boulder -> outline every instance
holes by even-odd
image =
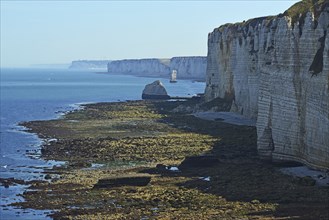
[[[167,93],[167,92],[165,88],[160,80],[157,80],[152,83],[147,85],[146,85],[143,91],[142,95],[142,99],[169,99],[170,97]]]

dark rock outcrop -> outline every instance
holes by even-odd
[[[181,168],[198,167],[210,167],[215,165],[220,162],[219,161],[218,158],[213,155],[199,155],[201,156],[196,156],[186,157],[185,159],[179,166],[180,170]]]
[[[120,187],[121,186],[147,186],[151,179],[151,176],[145,175],[131,175],[129,176],[123,176],[107,178],[98,180],[98,181],[94,186],[95,189],[100,188]]]
[[[146,85],[143,91],[142,95],[142,99],[169,99],[170,97],[167,93],[166,89],[165,88],[161,82],[162,81],[157,80],[152,83],[147,85]]]

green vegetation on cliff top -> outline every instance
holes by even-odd
[[[269,16],[254,18],[250,19],[246,21],[235,23],[229,23],[222,25],[214,30],[217,30],[222,31],[224,27],[229,27],[246,26],[250,25],[254,26],[256,23],[260,23],[264,20],[270,20],[276,17],[285,16],[291,17],[292,19],[292,24],[294,24],[299,20],[306,17],[304,16],[310,11],[315,14],[314,15],[316,20],[320,14],[320,12],[324,10],[324,8],[329,6],[329,0],[304,0],[295,4],[288,9],[282,14],[275,16]]]
[[[285,11],[284,14],[291,17],[301,14],[307,13],[309,11],[313,11],[318,9],[327,3],[329,3],[329,1],[327,0],[304,0],[295,4]]]
[[[292,18],[292,22],[295,23],[298,19],[303,17],[305,16],[307,12],[311,11],[315,16],[315,18],[317,18],[322,10],[324,9],[325,5],[329,5],[329,1],[327,0],[304,0],[295,4],[287,10],[285,11],[283,15],[288,16]]]

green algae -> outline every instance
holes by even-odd
[[[257,158],[256,143],[256,131],[254,127],[230,125],[219,121],[207,121],[181,113],[174,113],[170,111],[184,102],[139,102],[113,103],[88,105],[82,110],[71,112],[59,120],[25,123],[29,128],[47,138],[55,137],[59,140],[44,147],[42,156],[47,159],[56,159],[67,160],[69,164],[76,164],[76,166],[64,166],[51,171],[61,177],[52,177],[51,182],[46,181],[32,183],[30,188],[34,190],[23,194],[26,201],[15,204],[26,208],[47,209],[57,210],[51,216],[57,219],[252,219],[281,219],[296,216],[296,209],[303,218],[316,217],[326,217],[328,189],[301,185],[292,177],[281,174],[274,165],[262,162]],[[221,161],[215,167],[203,168],[183,169],[178,172],[161,171],[155,168],[156,164],[177,165],[186,157],[201,154],[213,154]],[[101,189],[92,189],[99,179],[120,176],[133,175],[137,173],[150,173],[152,177],[150,184],[144,187],[133,187],[129,186]],[[89,165],[93,163],[135,163],[131,166],[105,166],[98,169],[82,169],[85,161]],[[205,181],[203,177],[209,177],[210,181]]]

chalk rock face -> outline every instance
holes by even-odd
[[[205,79],[207,63],[207,57],[197,56],[193,57],[175,57],[171,58],[170,63],[170,67],[171,71],[176,70],[178,74],[178,78],[183,79],[189,79],[193,78],[198,79]]]
[[[170,59],[135,59],[119,60],[113,61],[108,64],[108,72],[111,73],[127,74],[145,76],[159,76],[168,77],[173,70],[177,70],[177,79],[205,79],[206,72],[207,58],[205,57],[195,57],[174,57]]]
[[[251,118],[257,119],[258,152],[263,159],[298,161],[315,168],[329,169],[329,17],[329,3],[323,1],[310,12],[306,12],[301,16],[296,18],[285,13],[275,17],[266,17],[253,19],[239,24],[228,24],[215,29],[208,37],[208,60],[205,96],[207,100],[219,97],[228,99],[232,101],[231,110]]]
[[[152,83],[147,85],[146,85],[143,91],[142,96],[143,99],[169,99],[170,97],[167,93],[166,89],[165,88],[161,82],[162,81],[157,80]]]
[[[113,61],[108,64],[108,72],[111,73],[136,74],[134,75],[165,75],[170,72],[170,66],[169,68],[170,59],[157,59],[153,58],[155,59],[133,59],[119,60]]]

